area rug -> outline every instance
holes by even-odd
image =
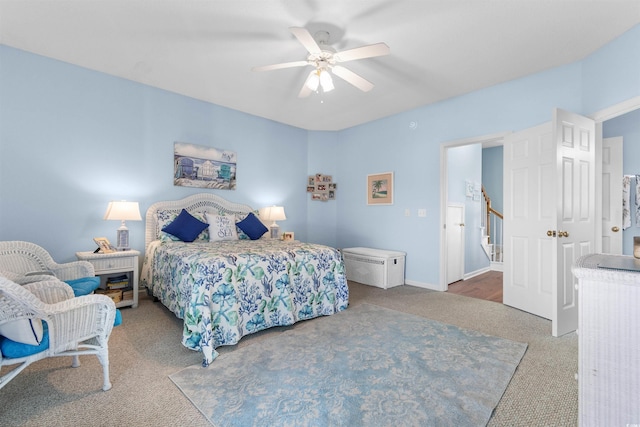
[[[206,369],[199,365],[183,369],[169,377],[214,426],[482,426],[486,425],[526,350],[527,345],[369,304],[361,304],[336,314],[303,322],[294,328],[232,352],[222,354]]]

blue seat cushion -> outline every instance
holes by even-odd
[[[48,324],[43,321],[43,336],[39,345],[33,345],[16,342],[9,339],[3,336],[0,336],[0,350],[4,358],[20,358],[30,356],[48,349],[49,345]]]
[[[0,335],[0,351],[5,358],[20,358],[30,356],[48,349],[49,345],[49,340],[48,327],[47,323],[43,320],[43,336],[39,345],[33,345],[16,342]],[[122,316],[120,310],[116,308],[114,322],[114,327],[119,326],[122,322]]]
[[[90,294],[96,290],[100,285],[100,277],[85,277],[78,279],[64,281],[71,286],[76,297]]]

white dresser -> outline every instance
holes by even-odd
[[[640,261],[632,257],[594,254],[579,258],[572,269],[578,280],[579,294],[579,426],[627,426],[640,425]]]

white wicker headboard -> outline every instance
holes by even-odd
[[[175,211],[176,215],[180,213],[183,208],[190,212],[202,212],[211,208],[229,214],[246,214],[250,212],[254,212],[254,209],[248,205],[235,203],[231,202],[213,194],[207,193],[199,193],[179,200],[171,201],[162,201],[152,204],[148,209],[146,213],[145,250],[151,242],[158,239],[161,231],[159,228],[156,215],[158,211],[163,210]]]

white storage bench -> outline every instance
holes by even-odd
[[[346,272],[347,279],[357,282],[386,289],[404,284],[405,258],[406,254],[402,252],[360,247],[342,249]]]

